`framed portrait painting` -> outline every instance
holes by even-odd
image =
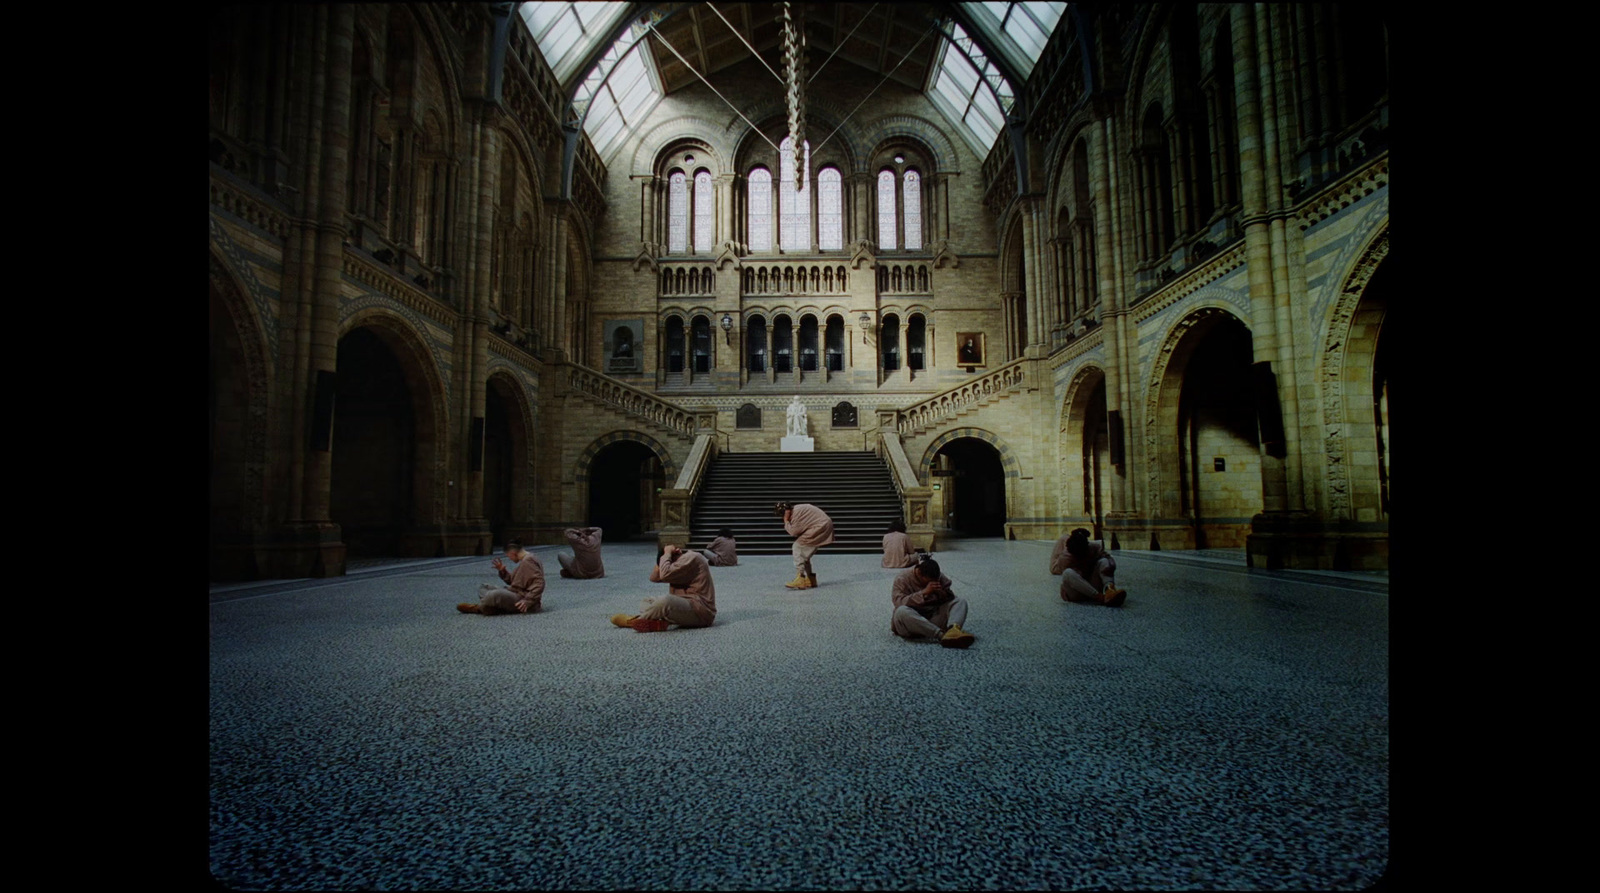
[[[986,353],[985,332],[958,332],[956,336],[956,365],[964,367],[981,367],[986,365]]]

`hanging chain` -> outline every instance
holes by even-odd
[[[805,91],[807,82],[804,57],[805,41],[800,11],[791,2],[783,2],[783,32],[782,36],[788,113],[789,135],[792,142],[793,166],[797,190],[803,188],[805,174],[803,168],[805,133]]]

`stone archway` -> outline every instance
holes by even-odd
[[[330,518],[341,526],[342,535],[351,556],[443,555],[444,495],[439,488],[447,438],[441,429],[444,395],[427,348],[404,321],[379,313],[352,323],[339,341],[330,480]]]
[[[1392,339],[1384,336],[1392,287],[1385,263],[1388,251],[1387,228],[1366,247],[1346,277],[1330,313],[1321,369],[1323,409],[1327,517],[1333,522],[1387,525],[1389,490],[1388,374]]]
[[[1091,525],[1096,539],[1103,538],[1103,520],[1107,512],[1114,510],[1110,477],[1109,429],[1107,422],[1107,396],[1104,371],[1096,366],[1087,366],[1074,375],[1062,405],[1059,446],[1061,514],[1069,523]]]
[[[505,543],[515,529],[523,529],[531,524],[530,482],[532,465],[532,424],[524,389],[509,373],[501,371],[490,375],[486,383],[483,468],[483,515],[490,523],[492,543]]]
[[[208,327],[209,515],[209,573],[212,580],[251,579],[261,575],[254,553],[255,540],[267,520],[264,513],[267,465],[267,421],[269,414],[270,380],[260,325],[235,277],[213,253],[210,259]]]
[[[1243,548],[1254,515],[1262,510],[1262,474],[1259,440],[1250,380],[1251,334],[1245,323],[1223,308],[1204,307],[1189,314],[1169,331],[1153,371],[1146,430],[1150,483],[1150,508],[1152,521],[1182,521],[1181,526],[1161,530],[1151,548]]]
[[[919,478],[925,486],[940,485],[930,503],[930,519],[937,528],[954,530],[961,535],[982,536],[1005,536],[1005,523],[1011,516],[1012,487],[1008,482],[1020,477],[1019,465],[1012,449],[992,432],[974,427],[962,427],[945,432],[928,445],[917,467]]]
[[[616,431],[598,438],[578,457],[575,479],[579,489],[577,506],[591,525],[606,528],[606,541],[621,541],[654,528],[661,522],[659,492],[677,479],[676,464],[666,447],[648,435],[633,431]]]

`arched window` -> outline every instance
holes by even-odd
[[[925,318],[920,314],[913,314],[908,318],[907,329],[907,369],[918,371],[925,369],[924,359],[925,353]]]
[[[793,371],[792,360],[793,335],[791,319],[786,316],[777,316],[774,321],[773,338],[773,353],[774,371],[780,373],[787,373]]]
[[[710,371],[711,358],[710,353],[711,342],[710,333],[710,324],[708,318],[704,316],[695,316],[692,322],[694,372],[699,373],[706,373]]]
[[[918,250],[922,248],[921,182],[919,173],[914,170],[907,170],[903,178],[903,191],[905,246],[906,250]]]
[[[893,314],[886,314],[883,318],[882,329],[880,335],[880,342],[882,346],[882,353],[883,371],[888,372],[899,370],[899,351],[900,329],[898,317]]]
[[[818,370],[818,327],[816,318],[810,314],[802,317],[800,329],[800,341],[801,371],[813,372]]]
[[[885,170],[878,175],[878,218],[879,246],[880,250],[889,250],[897,247],[896,233],[897,229],[895,187],[895,177],[893,171]]]
[[[839,250],[843,247],[842,204],[842,176],[838,168],[825,167],[818,174],[818,225],[820,250]]]
[[[673,171],[669,178],[668,203],[668,253],[687,253],[688,219],[688,200],[685,174],[680,171]]]
[[[683,321],[677,315],[667,319],[666,332],[666,343],[667,371],[671,373],[678,373],[684,370],[684,332]]]
[[[767,329],[765,318],[758,315],[750,318],[748,329],[748,350],[749,372],[766,372],[766,351]]]
[[[810,204],[809,141],[804,142],[800,185],[797,189],[792,137],[784,140],[780,145],[780,174],[779,195],[780,235],[781,248],[786,251],[805,252],[811,249],[810,224]]]
[[[713,221],[714,205],[711,174],[704,170],[695,173],[693,198],[695,227],[694,238],[696,253],[708,253],[713,249],[714,231]]]
[[[755,168],[750,174],[748,180],[748,209],[749,219],[748,228],[749,248],[753,251],[766,251],[771,249],[773,242],[772,187],[770,171],[764,168]]]
[[[828,316],[825,333],[825,344],[827,368],[829,371],[838,372],[843,370],[844,326],[842,317],[836,314]]]

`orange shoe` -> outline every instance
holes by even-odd
[[[643,633],[665,631],[669,629],[671,624],[664,620],[660,620],[641,618],[636,618],[629,625],[637,632]]]
[[[479,604],[473,603],[461,603],[457,605],[457,610],[463,613],[481,613]]]
[[[1104,605],[1114,607],[1119,607],[1123,605],[1127,596],[1126,590],[1117,588],[1111,588],[1102,594],[1102,601]]]

